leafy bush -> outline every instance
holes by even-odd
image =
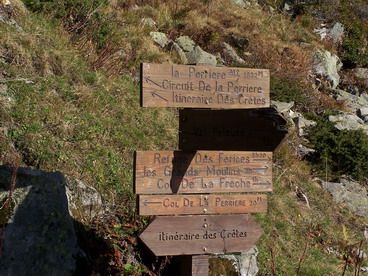
[[[317,125],[310,130],[309,138],[316,151],[310,160],[318,171],[324,176],[326,176],[332,180],[344,174],[349,175],[358,180],[361,180],[368,177],[368,162],[365,160],[368,155],[368,136],[364,134],[362,130],[348,131],[339,131],[325,117],[324,119],[317,119]]]
[[[294,79],[289,78],[285,78],[275,77],[271,76],[271,84],[270,82],[271,90],[271,96],[273,100],[288,102],[293,101],[298,104],[306,104],[307,98],[304,93],[304,90],[301,83],[297,82],[299,81]]]

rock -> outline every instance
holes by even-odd
[[[141,21],[144,26],[147,26],[151,28],[157,27],[156,26],[157,23],[151,18],[143,18]]]
[[[313,68],[314,73],[323,77],[326,77],[329,82],[330,80],[331,86],[334,90],[338,85],[340,80],[340,76],[338,75],[338,71],[342,68],[342,64],[340,60],[336,55],[332,54],[328,51],[323,51],[319,50],[315,53],[314,57],[314,61]]]
[[[344,26],[340,23],[338,22],[333,25],[333,26],[329,31],[328,35],[332,40],[335,43],[341,43],[344,35]]]
[[[193,51],[195,46],[195,42],[190,38],[187,36],[179,36],[175,41],[183,50],[183,51],[188,53],[189,52]]]
[[[354,114],[342,113],[344,114],[336,115],[330,115],[329,117],[329,121],[333,123],[334,123],[335,128],[339,130],[356,130],[360,129],[363,130],[368,136],[368,125],[365,125],[363,120],[356,115]]]
[[[334,89],[333,92],[337,101],[344,102],[345,107],[349,108],[351,112],[355,112],[360,108],[368,106],[368,98],[366,94],[356,95],[354,95],[348,92],[338,89]]]
[[[240,0],[232,0],[233,3],[238,6],[242,8],[245,8],[247,6],[246,1]]]
[[[335,43],[341,43],[343,38],[344,32],[344,27],[341,23],[337,22],[331,27],[333,28],[328,28],[327,29],[326,24],[321,24],[321,27],[317,29],[314,29],[314,32],[320,35],[321,40],[329,39],[333,41]]]
[[[284,115],[288,113],[294,105],[294,102],[288,102],[290,103],[275,101],[271,101],[271,105],[276,108],[276,110],[280,113]]]
[[[65,187],[66,189],[66,194],[68,201],[69,212],[72,217],[79,221],[87,219],[89,220],[93,218],[97,215],[103,214],[103,205],[101,196],[94,187],[88,186],[78,179],[74,179],[70,177],[66,177]]]
[[[221,255],[218,257],[222,258],[227,259],[231,261],[235,269],[239,274],[241,276],[254,276],[258,274],[259,269],[257,265],[257,260],[258,250],[256,246],[254,246],[247,251],[240,253],[242,254],[226,255]]]
[[[361,271],[368,274],[368,266],[366,267],[361,267]]]
[[[159,32],[150,32],[150,35],[154,42],[158,44],[161,48],[163,48],[167,46],[169,42],[169,40],[166,35],[165,33]]]
[[[298,144],[297,151],[297,155],[299,159],[303,159],[304,158],[310,154],[314,153],[315,151],[316,150],[312,149],[300,144],[299,146]]]
[[[175,42],[172,42],[172,47],[176,52],[178,55],[180,59],[182,64],[188,64],[188,60],[185,53],[181,47]]]
[[[333,199],[336,203],[344,205],[356,214],[363,217],[368,217],[368,201],[367,190],[357,182],[352,181],[342,178],[339,183],[327,182],[322,182],[322,187],[326,190],[332,195]]]
[[[360,117],[366,124],[368,121],[368,106],[366,107],[365,107],[358,109],[358,116],[360,116]]]
[[[230,60],[232,64],[245,64],[245,61],[241,58],[240,58],[236,52],[228,43],[224,42],[223,45],[224,46],[223,53],[226,58]]]
[[[352,70],[354,71],[353,72],[356,77],[362,79],[368,80],[368,68],[356,68]]]
[[[298,131],[298,135],[301,137],[305,136],[307,133],[306,129],[308,129],[308,128],[316,125],[317,123],[314,121],[306,119],[301,115],[297,117],[297,123],[296,123]]]
[[[240,49],[243,50],[249,46],[249,41],[246,37],[234,34],[235,33],[231,33],[228,37],[227,39],[229,43],[235,47]]]
[[[187,53],[188,63],[191,64],[204,64],[216,66],[217,62],[216,56],[213,55],[203,50],[202,50],[200,46],[196,46],[192,52]]]
[[[68,210],[68,203],[65,191],[65,177],[59,172],[50,173],[28,168],[19,168],[17,173],[16,184],[9,211],[10,216],[4,228],[2,253],[0,265],[0,275],[29,275],[31,270],[33,275],[73,275],[76,268],[76,262],[75,257],[78,253],[77,240],[72,218],[70,216]],[[8,195],[9,183],[11,184],[12,170],[4,166],[0,166],[0,202]]]

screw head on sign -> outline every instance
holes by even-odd
[[[203,225],[203,228],[207,228],[208,226],[207,222],[206,224],[205,222]]]
[[[207,213],[207,209],[205,209],[207,208],[203,209],[203,213]]]
[[[207,250],[207,248],[205,247],[203,247],[203,251],[206,252]]]

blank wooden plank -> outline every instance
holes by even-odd
[[[156,217],[152,223],[148,226],[139,237],[156,256],[184,255],[203,254],[219,254],[240,252],[248,249],[254,245],[262,234],[260,226],[248,215],[200,215],[196,216],[172,216]]]
[[[283,140],[287,133],[287,123],[285,119],[272,108],[267,109],[247,110],[216,110],[194,109],[184,109],[179,111],[179,148],[182,150],[225,150],[258,151],[274,151]]]
[[[135,184],[135,192],[138,194],[160,194],[211,193],[248,192],[265,192],[272,191],[272,152],[248,152],[226,151],[201,151],[193,152],[171,151],[139,151],[136,153]]]
[[[181,107],[220,108],[229,109],[238,108],[242,109],[253,108],[264,108],[270,106],[270,77],[269,70],[263,69],[234,68],[230,67],[217,67],[206,65],[196,65],[156,64],[143,63],[141,76],[142,102],[143,107]]]
[[[186,214],[190,215],[199,214],[233,214],[256,213],[267,212],[267,196],[264,194],[217,194],[213,195],[139,195],[139,215],[182,215]]]

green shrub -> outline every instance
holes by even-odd
[[[315,167],[325,178],[326,174],[328,178],[333,180],[344,174],[351,176],[358,180],[361,180],[368,177],[368,163],[366,159],[368,155],[368,136],[360,130],[348,131],[346,130],[340,131],[335,128],[331,122],[330,122],[326,118],[317,120],[317,125],[310,129],[309,139],[316,151],[314,155],[310,157],[310,160]]]
[[[298,80],[289,78],[285,78],[275,77],[271,76],[271,80],[270,84],[271,90],[271,96],[273,100],[288,102],[293,101],[298,104],[306,104],[307,100],[307,98],[304,93],[304,89],[301,83],[298,82]]]

